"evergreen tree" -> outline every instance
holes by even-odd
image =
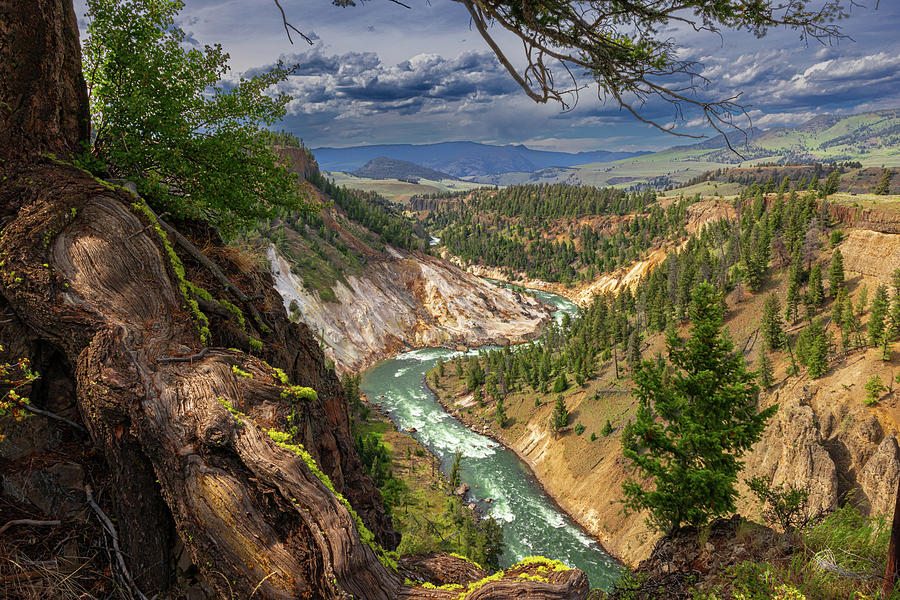
[[[792,278],[789,283],[787,294],[785,315],[786,321],[795,322],[798,316],[799,294],[800,285],[796,279]]]
[[[874,345],[881,345],[886,339],[889,333],[887,320],[889,305],[887,290],[886,285],[879,285],[873,298],[871,306],[871,312],[867,329],[869,344]]]
[[[553,393],[560,393],[568,389],[569,385],[566,376],[564,372],[560,371],[555,381],[552,389]]]
[[[817,263],[811,267],[809,281],[809,286],[807,298],[809,305],[815,308],[819,308],[824,300],[824,289],[822,279],[821,268]]]
[[[758,374],[759,384],[761,388],[767,389],[773,385],[774,381],[774,376],[773,367],[766,352],[763,350],[760,354],[758,370],[757,369]]]
[[[838,290],[843,287],[845,278],[842,253],[838,247],[832,255],[832,259],[829,270],[829,280],[830,294],[832,298],[836,298],[838,294]]]
[[[550,423],[551,427],[554,431],[558,431],[567,426],[569,415],[565,403],[564,398],[560,393],[557,397],[553,413],[552,412]]]
[[[884,168],[879,182],[875,188],[874,193],[877,195],[886,195],[890,194],[892,174],[890,170],[886,168]]]
[[[445,365],[444,361],[442,357],[441,356],[438,360],[437,365],[437,372],[438,374],[442,379],[445,375]]]
[[[860,316],[864,315],[868,307],[868,288],[866,284],[862,284],[860,291],[858,295],[856,309],[856,314]]]
[[[841,174],[839,169],[833,169],[829,174],[827,178],[822,191],[825,196],[833,194],[837,192],[840,180]]]
[[[498,399],[496,404],[495,415],[496,420],[498,424],[501,428],[505,428],[508,420],[505,410],[504,404],[502,399]]]
[[[894,293],[892,301],[891,314],[892,331],[891,338],[894,338],[900,335],[900,268],[897,268],[892,275],[892,285],[894,289]]]
[[[765,298],[763,309],[761,328],[765,349],[767,351],[777,351],[783,348],[785,337],[780,312],[780,308],[778,299],[775,293],[771,293]]]
[[[453,491],[461,485],[460,472],[460,463],[462,455],[461,451],[457,451],[454,456],[454,460],[452,464],[451,471],[449,478],[450,486]]]
[[[641,478],[652,478],[652,486],[630,478],[623,486],[625,507],[630,510],[649,510],[651,524],[662,531],[670,531],[684,523],[700,526],[717,516],[732,513],[735,509],[737,475],[741,468],[740,458],[759,438],[769,417],[778,409],[774,406],[760,412],[756,404],[757,387],[753,373],[747,371],[742,354],[734,351],[732,341],[722,332],[724,313],[722,298],[711,285],[702,282],[694,290],[690,311],[692,324],[690,338],[685,341],[670,333],[667,341],[669,365],[646,361],[633,377],[639,405],[636,421],[628,425],[623,435],[623,452]]]
[[[797,359],[806,367],[810,377],[815,378],[821,377],[827,371],[828,363],[829,341],[820,319],[816,318],[800,333],[797,339],[796,347]]]

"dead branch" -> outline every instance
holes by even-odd
[[[0,534],[1,534],[11,527],[20,525],[35,526],[58,526],[62,522],[59,520],[43,520],[21,519],[9,521],[0,527]]]
[[[156,215],[148,205],[148,209],[159,224],[174,241],[193,258],[207,269],[226,290],[234,294],[249,312],[258,325],[271,329],[271,327],[259,313],[249,297],[226,276],[219,267],[192,243],[173,227]]]
[[[51,412],[37,408],[29,404],[22,402],[18,402],[17,406],[31,413],[62,422],[66,424],[87,437],[89,437],[89,432],[85,427],[66,418]]]
[[[118,535],[115,528],[110,520],[94,500],[90,486],[86,484],[85,488],[86,500],[88,504],[98,517],[111,539],[119,568],[124,579],[129,589],[141,600],[148,600],[146,596],[142,593],[135,583],[128,570],[119,546]]]

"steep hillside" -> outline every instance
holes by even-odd
[[[693,268],[717,280],[718,256],[677,240],[610,276],[614,290],[627,290],[625,299],[608,300],[610,312],[632,306],[642,316],[631,326],[591,307],[588,339],[575,336],[570,347],[554,337],[544,339],[543,348],[563,348],[558,363],[540,358],[523,359],[523,364],[539,364],[537,371],[504,363],[505,357],[490,357],[482,361],[489,382],[479,402],[472,388],[469,362],[440,379],[437,392],[445,405],[468,424],[500,439],[528,462],[551,495],[612,552],[632,563],[647,557],[659,535],[648,530],[641,514],[625,515],[619,502],[628,464],[621,454],[621,428],[634,417],[637,402],[630,393],[630,374],[636,351],[648,358],[664,350],[662,324],[683,309],[681,273]],[[863,513],[890,514],[900,473],[900,410],[895,381],[900,365],[895,338],[891,360],[882,360],[882,350],[857,341],[827,318],[834,305],[830,297],[817,309],[831,339],[827,372],[815,378],[803,367],[790,375],[791,359],[786,349],[768,354],[774,365],[774,385],[760,395],[760,406],[779,405],[779,410],[746,460],[741,480],[760,475],[809,490],[812,512],[832,510],[844,501],[852,501]],[[837,248],[843,253],[848,297],[857,306],[866,293],[870,300],[878,285],[894,286],[893,272],[900,266],[900,213],[893,208],[900,198],[888,198],[871,207],[830,204],[830,226],[806,235],[809,261],[827,270]],[[769,274],[752,293],[746,285],[729,286],[727,321],[732,338],[751,366],[757,366],[763,344],[759,330],[764,301],[772,293],[784,305],[789,293],[789,274],[784,257],[774,252]],[[866,382],[877,374],[888,388],[873,407],[864,403]],[[738,509],[747,519],[760,519],[760,505],[744,486]],[[568,410],[568,427],[555,433],[549,423],[559,394]],[[705,200],[690,207],[706,206],[707,224],[734,217],[734,212],[713,209],[719,201]],[[589,307],[588,286],[555,289]],[[789,319],[785,330],[793,348],[807,321]],[[855,327],[864,338],[870,311],[864,308]],[[496,398],[502,398],[507,423],[501,428],[496,417]],[[600,347],[592,359],[582,359],[584,345]],[[735,248],[732,243],[720,243],[723,259]],[[774,194],[767,199],[770,213],[778,211]],[[672,250],[691,251],[673,263]],[[669,294],[659,305],[655,290]],[[841,239],[833,250],[825,238]],[[626,275],[637,270],[641,272],[626,283]],[[688,326],[676,316],[674,323],[683,329]],[[841,238],[831,237],[834,229],[842,232]]]
[[[550,309],[532,297],[495,286],[443,260],[422,252],[425,244],[420,228],[398,213],[394,207],[375,195],[338,188],[320,176],[313,165],[308,175],[324,201],[333,200],[333,205],[325,206],[316,214],[286,217],[261,226],[246,241],[264,252],[291,319],[307,323],[318,335],[325,352],[340,370],[360,370],[381,358],[408,349],[430,346],[453,347],[524,341],[531,338],[550,317]],[[294,163],[299,171],[308,167]]]

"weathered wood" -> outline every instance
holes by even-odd
[[[380,562],[357,520],[308,459],[274,443],[265,430],[284,409],[283,389],[267,362],[237,351],[215,348],[205,353],[166,248],[147,218],[134,208],[132,194],[109,186],[78,169],[59,162],[75,153],[87,136],[87,101],[80,70],[80,50],[71,0],[0,0],[0,153],[4,176],[0,181],[0,268],[0,293],[37,342],[53,347],[74,369],[78,409],[95,446],[104,454],[112,474],[113,503],[122,556],[138,587],[149,596],[164,593],[173,581],[171,550],[177,533],[194,564],[222,597],[288,598],[444,598],[450,595],[402,585],[400,576]],[[363,477],[350,440],[344,394],[313,403],[319,423],[298,434],[317,451],[338,490],[345,486],[344,476]],[[583,598],[587,592],[586,577],[579,571],[552,572],[546,581],[525,581],[511,574],[477,588],[470,598]],[[302,365],[305,354],[296,354],[291,370],[295,375],[314,374],[340,389],[332,372],[324,377],[324,360]],[[378,492],[364,482],[352,489],[358,502],[371,502]],[[275,340],[288,348],[284,332],[274,332]],[[192,361],[165,360],[192,354]]]

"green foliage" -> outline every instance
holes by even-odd
[[[374,192],[368,192],[337,186],[320,173],[316,171],[309,175],[309,181],[318,188],[338,206],[346,212],[349,218],[377,235],[382,243],[410,250],[423,250],[427,247],[424,239],[416,234],[412,220],[402,215],[396,206]]]
[[[807,489],[797,488],[790,484],[780,484],[774,487],[770,477],[756,477],[747,481],[748,486],[763,506],[762,515],[766,522],[777,524],[784,532],[793,532],[796,528],[805,526],[810,517],[808,503],[809,493]]]
[[[601,431],[601,435],[607,437],[614,432],[614,428],[611,423],[609,419],[607,419],[606,422]]]
[[[435,208],[425,221],[426,227],[440,235],[442,245],[465,260],[503,268],[547,281],[570,282],[608,272],[638,259],[655,241],[683,234],[687,206],[696,199],[678,201],[665,210],[655,203],[655,193],[648,191],[629,194],[616,189],[554,184],[512,186],[499,190],[480,190],[443,198],[444,202],[434,203],[430,197],[411,199],[412,209]],[[547,228],[549,221],[607,214],[622,214],[639,213],[627,225],[612,233],[585,225],[570,233],[569,239],[560,239]]]
[[[450,487],[454,490],[460,486],[460,463],[462,455],[461,451],[457,451],[454,456],[454,460],[451,468],[451,472],[449,478]]]
[[[759,361],[757,370],[757,374],[760,387],[766,390],[774,384],[774,375],[772,363],[764,349],[760,353]]]
[[[22,357],[12,361],[0,364],[0,387],[3,391],[3,395],[0,399],[0,444],[4,440],[11,427],[11,423],[19,423],[29,415],[26,407],[30,404],[29,398],[21,394],[23,389],[39,378],[39,374],[32,370],[29,359]],[[5,352],[4,348],[0,344],[0,352]]]
[[[867,330],[869,343],[876,346],[882,344],[890,334],[887,321],[889,308],[889,303],[886,285],[879,285],[872,300],[871,307],[871,311],[868,323]]]
[[[844,271],[843,258],[841,251],[838,247],[834,251],[830,265],[829,272],[829,288],[831,297],[834,298],[838,295],[839,291],[844,285],[845,275]]]
[[[865,403],[870,406],[877,404],[881,397],[881,395],[887,390],[880,376],[876,374],[868,379],[865,385],[866,396]]]
[[[554,383],[552,390],[553,393],[560,393],[565,391],[569,388],[569,383],[564,372],[560,372],[557,377]]]
[[[233,89],[225,92],[219,83],[228,71],[228,56],[219,45],[186,50],[185,33],[174,24],[183,4],[180,0],[88,0],[88,35],[84,42],[84,72],[90,96],[94,163],[102,159],[109,175],[136,180],[140,193],[157,208],[178,216],[209,220],[226,235],[282,209],[305,209],[307,204],[294,176],[280,161],[260,129],[282,118],[290,98],[283,94],[268,91],[290,73],[280,65],[251,79],[241,79]]]
[[[550,426],[553,431],[558,431],[566,427],[568,423],[569,416],[563,396],[561,394],[557,396],[554,409],[550,419]]]
[[[823,327],[820,319],[816,318],[798,335],[796,343],[796,356],[798,361],[807,368],[809,376],[813,378],[819,378],[827,372],[828,366],[828,355],[830,347],[830,340]]]
[[[764,349],[770,351],[777,351],[782,349],[785,343],[785,337],[782,320],[780,315],[781,311],[777,296],[773,292],[765,298],[761,323],[761,331],[765,347]]]
[[[839,229],[834,229],[831,233],[829,239],[831,248],[834,248],[842,242],[844,238],[842,231]]]
[[[232,365],[232,369],[231,369],[234,374],[244,378],[252,379],[253,377],[252,373],[250,373],[241,369],[236,365]]]
[[[505,411],[505,407],[502,399],[498,399],[496,403],[495,413],[495,417],[498,424],[501,428],[505,428],[508,423],[508,417]]]
[[[874,194],[879,195],[886,195],[890,194],[891,188],[892,173],[890,169],[884,168],[880,179],[874,190]]]
[[[585,430],[585,426],[579,422],[575,425],[573,429],[575,434],[579,436],[583,434]]]
[[[626,510],[649,510],[650,525],[668,532],[684,523],[700,526],[712,518],[734,512],[737,493],[735,485],[741,467],[740,458],[759,438],[768,418],[777,410],[777,405],[759,412],[756,402],[757,387],[752,373],[747,372],[741,353],[735,353],[732,342],[722,332],[724,311],[721,297],[708,283],[701,283],[694,288],[690,310],[692,324],[690,338],[684,342],[671,331],[667,341],[669,363],[645,361],[633,377],[639,405],[636,421],[627,425],[623,434],[623,453],[639,476],[653,481],[651,485],[630,478],[623,486]]]
[[[815,308],[820,308],[824,300],[824,289],[822,279],[821,267],[817,264],[814,264],[810,270],[809,281],[809,286],[807,294],[807,304]]]
[[[393,475],[392,468],[392,460],[389,452],[377,434],[370,434],[365,436],[355,436],[354,443],[362,465],[363,472],[371,476],[377,488],[381,491],[385,510],[389,515],[398,508],[403,506],[410,492],[408,487],[404,482]]]

